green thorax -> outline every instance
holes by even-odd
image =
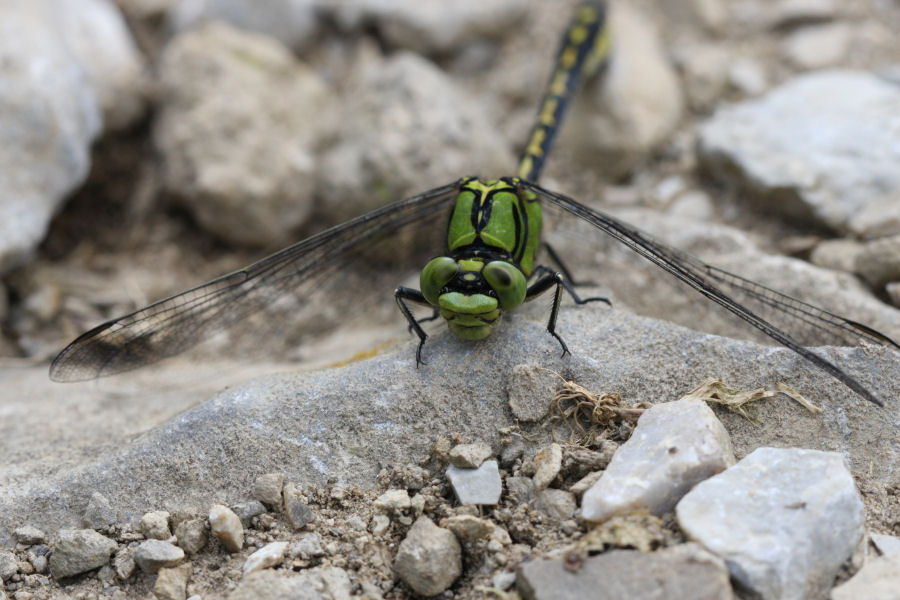
[[[451,253],[456,253],[469,247],[497,250],[508,255],[510,262],[519,266],[526,276],[531,275],[542,229],[542,215],[539,201],[534,195],[516,185],[516,179],[506,179],[486,181],[469,179],[464,180],[449,222],[447,240],[448,248]]]

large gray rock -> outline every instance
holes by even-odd
[[[616,514],[636,510],[644,510],[659,516],[673,509],[676,504],[694,485],[723,470],[735,463],[732,446],[726,430],[706,403],[698,399],[685,399],[654,405],[641,416],[631,437],[616,452],[600,480],[583,495],[582,514],[587,521],[601,522]]]
[[[459,340],[444,330],[428,339],[423,353],[428,365],[415,366],[415,341],[404,342],[393,352],[338,368],[269,375],[234,386],[204,401],[191,386],[173,385],[163,371],[149,371],[87,384],[55,385],[46,380],[46,371],[0,370],[0,402],[7,417],[0,424],[0,454],[8,458],[0,469],[0,542],[25,523],[50,530],[76,521],[91,492],[99,490],[114,500],[124,517],[135,522],[150,508],[205,513],[213,501],[243,501],[252,489],[257,474],[282,470],[288,478],[304,485],[322,484],[333,478],[343,485],[373,487],[382,465],[415,463],[430,455],[435,438],[465,429],[465,436],[500,447],[499,429],[515,424],[506,403],[508,380],[514,366],[529,361],[562,371],[589,389],[621,393],[628,401],[677,399],[707,376],[722,376],[732,385],[748,388],[784,381],[824,408],[822,415],[812,415],[789,400],[779,398],[759,405],[756,415],[765,425],[755,426],[728,412],[720,414],[739,456],[761,445],[790,445],[841,450],[873,486],[895,481],[890,466],[900,460],[897,448],[882,442],[900,435],[893,416],[900,407],[900,369],[895,352],[885,349],[825,349],[825,353],[887,402],[883,410],[868,403],[788,350],[712,336],[602,306],[575,307],[565,302],[557,326],[573,355],[562,360],[558,344],[546,333],[544,302],[535,302],[533,310],[510,314],[492,337],[478,344]],[[234,366],[217,366],[209,382],[226,381]],[[35,447],[32,436],[36,426],[45,432],[41,446]],[[170,376],[181,367],[177,360],[170,365]]]
[[[263,246],[292,241],[294,229],[303,223],[311,212],[315,183],[317,147],[331,130],[330,91],[315,72],[295,59],[287,48],[268,38],[239,31],[223,24],[211,24],[194,31],[185,32],[169,43],[159,61],[163,103],[153,136],[163,158],[165,186],[189,207],[203,227],[231,242]]]
[[[727,571],[721,560],[695,544],[687,544],[652,553],[644,553],[634,550],[615,550],[587,558],[575,570],[562,558],[546,560],[540,558],[526,562],[518,567],[516,583],[519,592],[525,600],[562,600],[590,598],[598,600],[616,600],[624,598],[664,598],[672,600],[729,600],[733,597]]]
[[[676,508],[678,523],[688,536],[724,559],[733,578],[766,600],[801,600],[818,597],[830,587],[841,566],[853,553],[864,532],[864,507],[851,475],[839,453],[796,449],[759,448],[728,470],[699,484],[681,500]]]
[[[900,88],[866,72],[842,70],[816,72],[795,77],[762,97],[722,108],[699,129],[699,157],[709,170],[754,194],[768,207],[793,216],[810,217],[838,231],[858,233],[853,217],[871,206],[886,202],[900,187],[900,130],[896,126],[896,116],[900,110]]]

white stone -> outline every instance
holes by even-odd
[[[502,485],[497,460],[489,460],[483,462],[478,469],[461,469],[452,465],[448,467],[446,474],[460,503],[467,504],[494,505],[498,503],[502,490]]]
[[[229,552],[238,552],[242,548],[244,539],[243,527],[238,516],[229,508],[223,505],[213,505],[209,511],[209,521],[212,533]]]
[[[658,516],[670,511],[675,505],[694,485],[734,464],[735,460],[728,434],[711,409],[701,400],[681,400],[654,405],[641,416],[631,438],[619,448],[600,480],[584,494],[582,501],[582,515],[588,521],[601,522],[616,514],[643,509]]]
[[[245,576],[252,572],[280,565],[283,560],[288,548],[288,542],[272,542],[261,548],[249,556],[245,562],[243,568],[243,575]]]
[[[796,66],[803,69],[816,69],[836,65],[846,56],[851,37],[851,31],[847,23],[833,23],[812,27],[806,27],[793,32],[784,42],[783,51],[785,58]]]
[[[539,451],[534,457],[535,472],[532,478],[536,490],[542,490],[548,487],[560,472],[562,460],[562,447],[558,444],[552,443]]]
[[[863,504],[841,454],[813,450],[759,448],[728,470],[699,484],[679,502],[676,508],[678,523],[687,535],[724,559],[733,578],[743,586],[767,599],[791,600],[819,597],[828,589],[841,566],[853,553],[864,531]]]
[[[406,510],[411,507],[411,501],[408,492],[403,489],[391,489],[378,496],[374,502],[374,505],[377,509],[388,512],[394,512]]]

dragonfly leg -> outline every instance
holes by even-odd
[[[562,259],[552,246],[548,242],[543,242],[542,244],[552,262],[557,266],[559,271],[563,274],[566,280],[573,286],[592,286],[597,285],[593,282],[589,281],[576,281],[574,277]]]
[[[611,302],[606,297],[593,297],[582,299],[577,293],[574,288],[577,284],[573,283],[568,280],[569,276],[565,271],[561,273],[557,273],[548,267],[541,265],[534,269],[533,275],[538,276],[551,276],[560,275],[560,284],[576,303],[580,305],[596,301],[604,302],[611,307]],[[585,283],[580,285],[590,285]]]
[[[543,274],[532,285],[528,287],[526,294],[526,301],[530,300],[555,286],[554,298],[547,327],[548,332],[559,342],[563,350],[562,357],[569,353],[568,347],[564,341],[555,330],[558,313],[565,281],[561,273],[558,273],[544,267],[539,267],[535,272],[536,274],[540,269]]]
[[[395,288],[395,299],[401,312],[407,320],[409,325],[409,329],[415,332],[420,341],[416,351],[416,365],[425,364],[421,357],[421,354],[427,335],[421,327],[410,310],[405,301],[410,301],[425,305],[429,305],[421,291],[412,288],[402,287]],[[431,319],[427,318],[422,320],[429,320],[436,318],[438,310],[435,310],[435,314]]]

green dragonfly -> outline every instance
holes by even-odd
[[[503,314],[553,288],[554,294],[547,329],[567,354],[568,348],[555,329],[564,290],[579,304],[606,299],[578,297],[568,272],[549,247],[544,246],[560,271],[535,263],[541,245],[542,207],[553,206],[584,220],[819,367],[868,400],[880,405],[881,401],[849,374],[804,345],[858,345],[869,342],[900,348],[893,340],[865,325],[831,313],[705,263],[656,240],[632,226],[565,196],[540,187],[536,183],[568,105],[581,80],[602,69],[610,49],[603,2],[582,5],[562,39],[555,67],[515,176],[489,180],[468,177],[377,209],[289,246],[251,265],[101,325],[81,335],[58,355],[49,369],[54,381],[82,381],[134,369],[179,353],[269,307],[285,294],[311,295],[334,272],[378,242],[409,228],[421,228],[445,219],[446,245],[444,254],[429,261],[420,274],[420,289],[398,287],[394,294],[400,310],[419,339],[415,360],[421,364],[426,334],[420,322],[442,316],[452,332],[465,339],[483,339],[498,327]],[[417,321],[407,303],[433,307],[434,316]]]

